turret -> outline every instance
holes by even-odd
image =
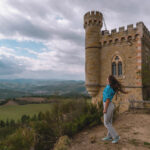
[[[102,13],[96,11],[90,11],[92,12],[87,12],[84,16],[84,20],[85,38],[85,57],[86,55],[85,62],[85,76],[86,88],[89,94],[93,97],[97,95],[99,90],[99,85],[100,71],[99,73],[100,67],[100,47],[101,49],[100,40],[100,31],[102,27],[102,17],[103,19]]]

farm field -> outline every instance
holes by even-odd
[[[50,110],[51,110],[53,104],[29,104],[25,105],[6,105],[0,106],[0,120],[2,120],[6,121],[7,119],[10,120],[12,119],[16,121],[20,119],[22,115],[27,114],[25,115],[33,116],[34,114],[38,114],[40,112],[44,112]]]

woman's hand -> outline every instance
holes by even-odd
[[[104,113],[108,112],[104,109],[103,112]]]
[[[108,112],[107,111],[108,106],[110,102],[110,99],[108,98],[105,103],[105,106],[103,112],[104,113]]]

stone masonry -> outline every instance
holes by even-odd
[[[102,13],[95,11],[90,11],[92,12],[87,12],[84,16],[85,41],[85,59],[86,57],[85,66],[85,83],[87,91],[91,95],[93,104],[98,102],[102,100],[102,94],[103,90],[106,85],[106,81],[108,76],[112,73],[112,64],[115,60],[117,64],[117,57],[122,64],[122,74],[118,76],[118,69],[115,77],[125,86],[125,90],[129,92],[128,94],[119,94],[114,97],[113,100],[116,104],[121,104],[121,111],[124,111],[128,109],[128,99],[143,100],[147,100],[150,96],[150,80],[144,82],[146,78],[150,78],[150,76],[147,76],[145,71],[143,71],[143,65],[147,64],[146,70],[150,70],[150,59],[148,58],[150,55],[150,33],[146,27],[143,22],[137,22],[135,28],[132,24],[127,26],[127,30],[125,27],[120,27],[118,31],[115,29],[111,30],[111,34],[108,30],[101,31],[103,24],[103,17]]]

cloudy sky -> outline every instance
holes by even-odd
[[[85,53],[84,46],[83,16],[87,11],[94,10],[102,11],[108,29],[117,28],[120,26],[125,26],[128,24],[136,24],[136,22],[143,21],[146,26],[150,29],[150,0],[128,0],[124,1],[120,0],[41,0],[0,0],[0,79],[7,78],[7,79],[22,78],[47,79],[67,79],[84,80],[84,60],[85,62],[84,53]]]

